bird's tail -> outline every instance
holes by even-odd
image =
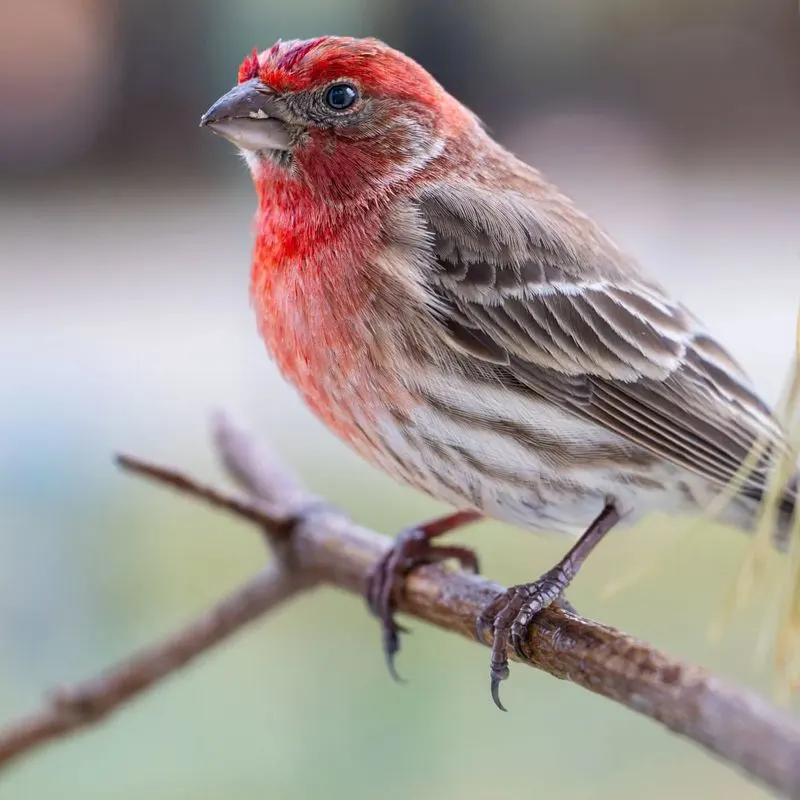
[[[741,491],[731,505],[730,516],[728,521],[754,532],[756,541],[755,546],[765,553],[771,546],[784,553],[791,547],[799,480],[797,472],[787,481],[784,476],[777,477],[764,489],[750,489]]]
[[[773,544],[780,550],[785,551],[790,548],[795,520],[798,489],[798,475],[795,474],[779,501],[776,513],[776,520]]]
[[[759,651],[766,652],[763,648],[769,641],[773,643],[779,691],[785,695],[800,687],[800,509],[797,504],[800,481],[793,452],[791,459],[782,459],[783,464],[775,466],[765,489],[760,492],[742,492],[732,506],[749,506],[752,514],[750,527],[754,532],[747,556],[742,563],[732,599],[725,616],[745,602],[753,586],[765,572],[768,551],[774,548],[787,554],[780,564],[781,578],[774,585],[776,603],[773,612],[765,622]]]
[[[704,510],[704,519],[717,519],[745,532],[754,534],[752,549],[763,556],[773,547],[780,551],[788,551],[792,537],[792,528],[798,492],[798,474],[792,453],[780,453],[777,458],[772,447],[768,447],[766,452],[758,450],[756,445],[751,455],[727,486],[722,489]]]
[[[743,562],[731,597],[716,628],[718,633],[734,609],[742,605],[755,581],[763,572],[767,555],[773,547],[789,554],[781,563],[784,578],[774,585],[781,595],[775,609],[780,616],[775,636],[762,637],[762,646],[756,649],[764,653],[763,644],[770,640],[774,643],[779,686],[784,692],[800,688],[800,509],[797,502],[800,491],[800,351],[800,318],[799,314],[794,357],[775,416],[783,434],[781,446],[775,447],[776,441],[757,440],[736,477],[716,501],[714,510],[718,516],[742,529],[754,531],[748,554]],[[765,623],[764,632],[772,634],[776,628]]]

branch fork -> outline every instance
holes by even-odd
[[[271,610],[300,593],[326,583],[363,595],[370,569],[389,548],[391,540],[354,524],[345,514],[305,491],[297,480],[248,434],[220,415],[214,422],[214,443],[220,461],[244,495],[219,491],[182,473],[127,456],[117,458],[121,469],[175,489],[187,496],[250,521],[261,530],[274,557],[262,571],[186,626],[98,675],[76,685],[53,691],[39,710],[0,728],[0,770],[46,743],[100,722],[114,711]],[[551,605],[535,617],[519,655],[511,649],[508,657],[571,682],[656,720],[783,797],[800,799],[800,722],[772,706],[755,693],[674,658],[622,632]],[[476,641],[475,617],[504,588],[478,575],[450,571],[435,564],[413,572],[398,600],[400,611]]]

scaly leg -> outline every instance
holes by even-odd
[[[510,642],[519,656],[524,658],[522,647],[530,624],[536,614],[554,602],[567,603],[562,598],[563,593],[576,575],[585,560],[603,538],[619,521],[620,515],[615,506],[609,503],[560,562],[533,583],[514,586],[494,599],[481,613],[476,622],[478,639],[485,642],[487,632],[491,629],[493,633],[490,674],[492,698],[499,709],[506,711],[499,699],[499,686],[501,681],[507,679],[509,672],[507,649]]]

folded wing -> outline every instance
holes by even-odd
[[[440,185],[420,193],[418,207],[428,226],[437,263],[434,290],[443,335],[463,367],[478,378],[508,381],[613,431],[653,453],[723,486],[731,480],[759,439],[782,447],[783,437],[767,406],[758,398],[741,368],[684,307],[670,299],[657,283],[647,280],[601,231],[556,193],[533,205],[522,190],[490,192],[476,186],[471,192]],[[749,477],[744,491],[758,498],[765,487],[767,456]]]

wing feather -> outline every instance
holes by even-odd
[[[656,454],[719,485],[728,482],[739,469],[759,436],[782,444],[781,430],[737,363],[683,306],[673,301],[658,285],[644,277],[608,238],[558,194],[534,208],[523,192],[440,186],[427,188],[417,199],[418,209],[429,228],[437,270],[433,288],[443,336],[466,361],[461,364],[476,377],[506,380],[593,421]],[[766,477],[766,461],[749,478],[751,489],[762,490]]]

